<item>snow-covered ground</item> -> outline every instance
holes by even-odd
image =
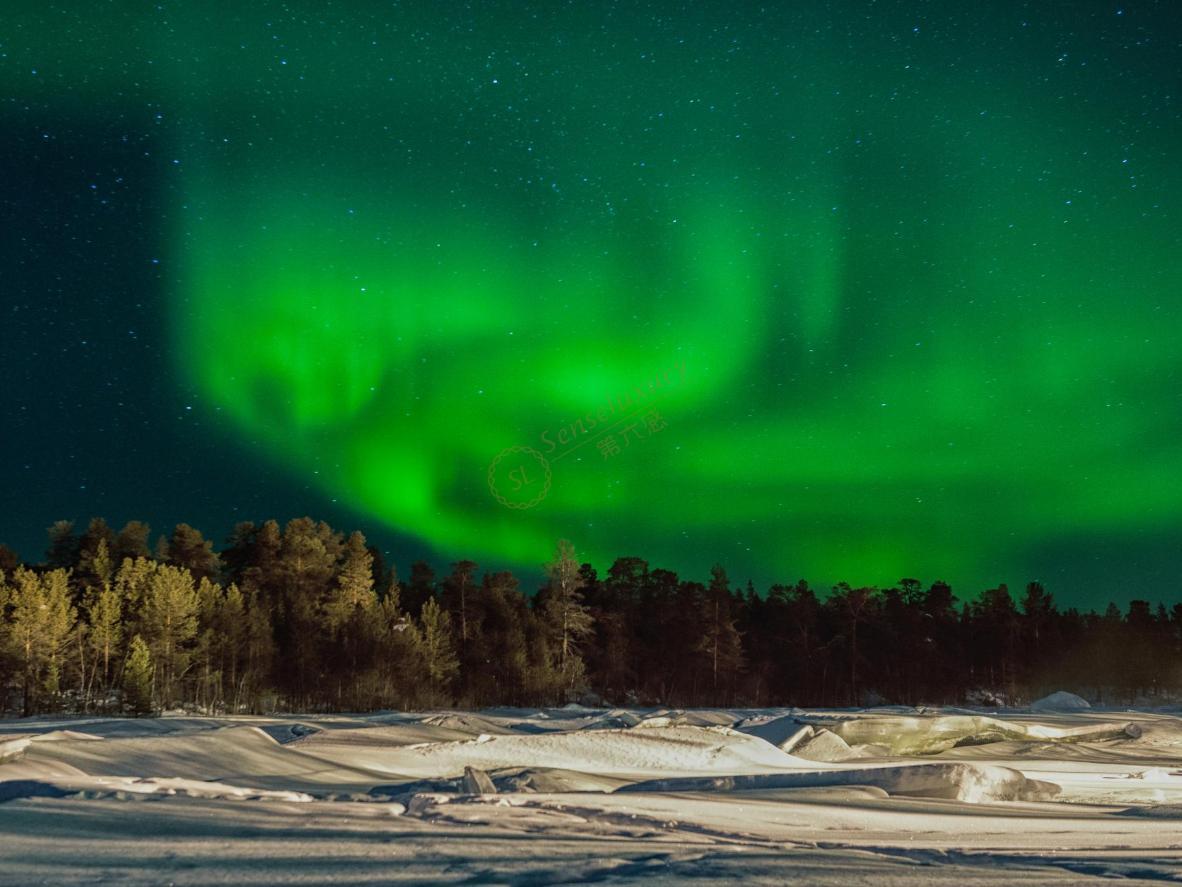
[[[435,882],[517,884],[657,882],[876,885],[1084,884],[1117,877],[1140,884],[1182,881],[1182,719],[1169,711],[1073,710],[1062,700],[1027,710],[928,709],[683,711],[560,709],[340,716],[29,720],[0,721],[0,884],[414,883]]]

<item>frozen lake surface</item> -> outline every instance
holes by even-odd
[[[504,883],[513,885],[647,882],[921,885],[1084,884],[1118,878],[1145,885],[1182,880],[1182,719],[1170,710],[988,710],[884,708],[861,710],[615,710],[571,708],[334,716],[21,719],[0,721],[0,884]]]

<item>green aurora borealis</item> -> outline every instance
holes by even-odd
[[[600,569],[624,553],[699,575],[717,560],[740,578],[887,583],[912,574],[966,588],[1041,578],[1070,601],[1093,552],[1117,553],[1109,571],[1170,586],[1182,533],[1182,267],[1179,27],[1168,4],[947,4],[913,3],[703,4],[190,4],[171,4],[147,23],[105,11],[64,40],[38,11],[26,14],[24,35],[60,45],[60,65],[88,72],[87,86],[60,101],[117,105],[121,83],[154,97],[174,145],[165,233],[176,374],[231,420],[224,447],[262,453],[371,521],[424,539],[445,557],[537,565],[563,535]],[[537,507],[511,511],[493,500],[485,478],[491,460],[507,446],[531,445],[679,363],[685,375],[661,394],[665,429],[605,459],[593,443],[554,463],[551,491]],[[31,51],[7,41],[6,95]]]

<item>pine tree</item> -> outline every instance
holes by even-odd
[[[93,661],[92,674],[97,680],[100,691],[105,692],[110,688],[112,676],[111,669],[112,661],[117,657],[122,637],[122,607],[119,595],[111,587],[107,581],[101,588],[91,589],[87,604],[89,615],[89,631],[87,639]]]
[[[648,564],[639,557],[618,558],[609,569],[607,580],[600,581],[594,568],[585,563],[580,569],[581,593],[596,626],[593,635],[584,646],[583,657],[592,681],[598,685],[600,691],[623,701],[627,692],[637,684],[636,662],[641,624],[640,615],[642,590],[647,584]]]
[[[280,528],[278,522],[272,519],[266,521],[259,525],[251,540],[249,556],[240,581],[244,583],[249,583],[259,590],[271,604],[276,603],[282,595],[283,578],[281,566],[281,554],[283,547],[283,532]]]
[[[255,539],[259,528],[251,521],[244,521],[236,524],[227,541],[227,545],[220,551],[219,558],[223,566],[223,574],[226,580],[232,582],[240,582],[244,580],[246,570],[254,560]]]
[[[433,706],[446,701],[452,684],[459,670],[459,661],[455,653],[451,630],[449,614],[441,608],[435,598],[429,598],[422,606],[420,618],[422,629],[422,647],[425,667],[429,678]]]
[[[212,549],[212,543],[204,539],[201,532],[187,524],[181,522],[174,529],[165,546],[166,559],[173,565],[187,569],[196,583],[205,578],[216,579],[221,569],[221,562]]]
[[[46,530],[49,538],[46,556],[46,564],[52,568],[73,568],[77,563],[81,539],[74,532],[74,521],[58,520]]]
[[[150,536],[150,527],[145,523],[138,521],[128,521],[118,533],[111,548],[112,562],[119,565],[126,559],[148,558],[151,552],[147,543]]]
[[[75,625],[77,611],[70,605],[69,570],[56,569],[40,575],[24,568],[18,568],[13,577],[14,583],[9,595],[11,609],[8,643],[23,672],[24,714],[29,717],[45,703],[52,703],[58,691],[64,648]]]
[[[565,539],[558,542],[554,559],[546,567],[548,583],[542,594],[542,616],[556,655],[556,670],[562,691],[574,690],[584,674],[584,666],[580,653],[580,646],[593,632],[594,622],[588,609],[583,602],[581,591],[583,580],[572,543]]]
[[[1022,615],[1021,634],[1025,664],[1022,677],[1029,686],[1046,666],[1046,649],[1050,640],[1049,634],[1055,614],[1055,608],[1052,596],[1039,582],[1032,582],[1027,584],[1021,607]]]
[[[368,611],[371,632],[375,647],[372,666],[368,676],[371,704],[381,707],[414,705],[423,695],[423,689],[427,679],[422,644],[422,635],[418,627],[401,608],[398,595],[392,592]]]
[[[840,583],[834,587],[829,604],[837,613],[845,632],[847,652],[850,704],[857,705],[860,701],[859,666],[861,659],[859,648],[859,627],[868,620],[875,600],[876,589],[868,587],[853,588],[847,583]]]
[[[220,694],[224,702],[236,692],[242,673],[248,636],[245,599],[237,585],[232,583],[217,600],[213,617],[215,640],[214,646],[216,667],[221,677]]]
[[[742,665],[742,650],[741,639],[732,615],[732,602],[729,590],[729,580],[721,566],[716,565],[711,571],[711,581],[703,601],[703,618],[704,630],[697,647],[698,651],[708,657],[713,701],[720,701],[720,692],[730,684]]]
[[[153,710],[152,686],[154,675],[151,654],[148,646],[138,634],[133,637],[129,649],[128,659],[124,669],[123,685],[124,693],[124,705],[128,712],[135,715],[150,714]]]
[[[342,547],[342,538],[323,522],[317,523],[306,517],[289,521],[284,530],[279,554],[275,564],[275,585],[279,590],[279,608],[276,614],[276,637],[280,656],[287,664],[282,673],[283,681],[290,695],[289,704],[303,707],[320,687],[320,676],[323,672],[321,654],[323,646],[320,642],[324,604],[331,592]]]
[[[203,577],[196,587],[196,632],[192,658],[197,666],[197,678],[195,690],[195,699],[199,707],[206,711],[213,711],[222,694],[222,678],[220,668],[222,645],[216,617],[222,595],[222,588]]]
[[[114,589],[121,603],[124,613],[128,615],[130,621],[137,624],[142,621],[149,584],[157,566],[156,562],[146,557],[125,558],[115,573]]]
[[[115,542],[115,534],[102,518],[96,517],[89,522],[87,529],[79,541],[78,565],[74,575],[75,582],[84,587],[92,587],[110,579],[112,564],[110,552]]]
[[[477,594],[480,617],[478,632],[475,625],[469,627],[472,633],[466,654],[461,656],[461,676],[465,678],[465,692],[469,697],[467,704],[522,704],[535,700],[527,698],[527,691],[533,682],[528,669],[540,667],[537,661],[531,662],[528,654],[527,636],[534,622],[518,586],[516,577],[507,571],[485,576]],[[548,696],[550,684],[546,684]]]
[[[355,705],[360,692],[359,679],[369,665],[369,642],[373,635],[370,613],[377,605],[372,568],[373,559],[361,532],[353,532],[346,543],[341,569],[336,578],[336,584],[325,603],[320,629],[329,644],[320,656],[335,677],[337,704],[341,705],[343,688],[349,683]]]
[[[444,580],[442,594],[443,605],[448,610],[457,629],[458,641],[461,651],[465,649],[475,633],[475,621],[472,611],[473,579],[477,564],[469,560],[462,560],[452,564],[452,573]]]
[[[90,559],[90,568],[98,584],[106,584],[110,582],[114,569],[114,563],[110,553],[107,540],[103,538],[98,541],[94,554]]]
[[[158,563],[152,574],[148,587],[142,623],[143,632],[156,666],[158,694],[161,705],[167,708],[176,700],[177,682],[183,675],[190,661],[191,649],[197,630],[197,593],[188,570]]]
[[[14,550],[5,544],[0,544],[0,572],[11,574],[17,567],[21,565],[21,560]]]
[[[972,606],[972,616],[977,626],[973,633],[978,661],[994,687],[999,683],[1012,695],[1015,677],[1014,670],[1019,626],[1017,610],[1005,583],[996,588],[986,590]]]
[[[436,593],[435,573],[430,565],[422,561],[417,561],[412,564],[408,580],[401,588],[403,606],[412,612],[419,612],[428,598],[435,597]]]
[[[272,670],[276,655],[273,613],[258,589],[248,586],[244,597],[246,610],[243,672],[235,691],[233,710],[237,711],[244,705],[253,711],[258,711],[263,692],[269,686],[272,679]]]
[[[353,532],[346,543],[343,563],[336,579],[336,586],[326,602],[325,613],[330,631],[340,629],[357,609],[368,609],[376,603],[372,568],[373,558],[366,545],[364,536],[359,532]]]

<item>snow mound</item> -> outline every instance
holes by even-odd
[[[589,719],[587,723],[581,726],[580,729],[587,730],[614,729],[624,729],[636,726],[642,722],[641,717],[634,713],[624,710],[616,709],[607,712],[597,717]]]
[[[375,775],[300,752],[301,745],[318,734],[311,734],[283,745],[256,726],[240,726],[131,738],[95,740],[60,739],[46,742],[28,742],[20,756],[0,766],[0,779],[37,779],[55,782],[86,776],[113,778],[177,777],[194,780],[300,790],[329,784],[339,788],[373,785]],[[322,733],[349,732],[326,730]]]
[[[811,736],[804,739],[791,750],[798,757],[817,762],[840,762],[866,755],[854,749],[838,735],[824,728],[814,728]]]
[[[0,802],[37,797],[66,797],[73,796],[88,800],[108,798],[121,798],[152,796],[183,796],[213,800],[247,800],[293,802],[309,802],[313,798],[305,793],[286,790],[266,790],[208,781],[177,778],[125,778],[81,777],[62,780],[12,780],[0,782]]]
[[[690,711],[661,709],[642,717],[636,726],[640,728],[673,727],[684,726],[707,727],[731,727],[736,720],[733,714],[711,710],[700,710]]]
[[[395,747],[387,743],[364,744],[372,730],[354,731],[349,744],[337,743],[342,731],[328,731],[302,740],[297,746],[320,757],[377,772],[438,779],[461,776],[466,765],[487,771],[510,768],[561,769],[604,775],[646,775],[652,773],[745,773],[806,767],[805,763],[760,739],[725,728],[680,726],[617,730],[607,729],[561,733],[485,736],[473,740]]]
[[[24,754],[26,749],[30,743],[30,738],[26,736],[23,737],[11,738],[0,741],[0,764],[20,759]]]
[[[1071,712],[1087,710],[1091,708],[1090,704],[1083,698],[1071,693],[1063,691],[1058,691],[1031,703],[1030,710],[1037,712]]]
[[[830,731],[849,745],[874,745],[884,747],[889,754],[906,755],[934,754],[964,744],[979,744],[1026,738],[1026,731],[1019,726],[983,716],[958,716],[912,717],[886,716],[888,717],[856,718],[827,725]]]
[[[608,793],[629,782],[624,779],[555,768],[512,768],[487,773],[497,793],[510,794],[587,792]],[[405,799],[416,794],[473,794],[466,777],[471,772],[485,773],[467,766],[465,775],[442,779],[425,779],[407,783],[379,785],[370,790],[369,797]]]
[[[507,734],[513,732],[510,728],[492,719],[473,714],[446,714],[434,715],[422,719],[421,723],[428,726],[443,727],[474,736],[485,734]]]
[[[746,734],[758,737],[786,751],[790,751],[803,740],[813,736],[812,728],[791,715],[769,719],[746,719],[737,724],[735,729]]]
[[[906,755],[937,754],[955,748],[1009,741],[1076,742],[1134,739],[1141,737],[1141,729],[1135,724],[1091,723],[1066,728],[1040,724],[1026,724],[980,715],[939,715],[916,717],[856,717],[825,724],[826,728],[856,750],[860,745],[881,749],[881,754]],[[800,747],[793,752],[808,757]]]
[[[231,785],[219,782],[171,777],[164,777],[115,780],[95,780],[99,784],[83,789],[85,798],[122,797],[138,795],[179,795],[196,798],[226,800],[245,800],[299,802],[310,802],[314,798],[303,792],[288,790],[270,790],[251,787]]]
[[[722,792],[859,785],[881,789],[891,795],[955,800],[968,803],[983,803],[999,801],[1048,801],[1060,792],[1055,784],[1027,778],[1019,771],[1004,766],[960,763],[939,763],[831,771],[679,778],[650,780],[621,787],[617,792]]]
[[[67,729],[60,729],[38,734],[30,737],[31,741],[41,742],[79,740],[80,741],[102,741],[103,737]]]
[[[260,726],[260,730],[282,745],[288,744],[313,733],[320,732],[322,728],[300,723],[281,723]]]
[[[450,721],[449,725],[429,723],[425,721],[389,726],[381,725],[320,731],[296,738],[287,746],[295,750],[318,755],[322,746],[338,749],[335,760],[341,761],[350,760],[349,748],[358,749],[363,755],[373,748],[389,748],[475,740],[482,736],[512,732],[498,725],[481,723],[479,719]]]
[[[624,784],[622,780],[601,775],[561,769],[528,768],[517,771],[497,774],[494,778],[494,782],[500,792],[547,793],[586,792],[609,792]]]

